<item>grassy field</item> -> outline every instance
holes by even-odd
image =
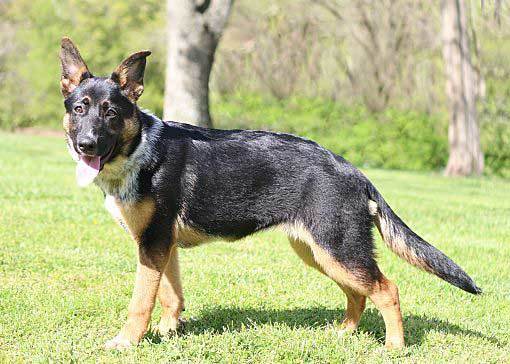
[[[124,352],[102,351],[103,343],[117,333],[125,318],[134,278],[135,262],[134,245],[103,208],[101,192],[95,187],[79,190],[74,183],[74,164],[67,154],[63,140],[59,138],[2,133],[0,148],[0,362],[236,362],[268,363],[273,362],[488,362],[510,362],[510,182],[496,179],[447,179],[435,174],[370,170],[365,171],[396,211],[418,232],[445,252],[468,271],[485,293],[476,297],[463,292],[430,275],[418,271],[397,258],[377,239],[380,265],[385,273],[399,285],[408,348],[400,352],[388,352],[383,349],[384,328],[382,319],[370,303],[363,317],[359,333],[339,338],[334,327],[341,319],[345,304],[343,295],[333,282],[304,266],[291,250],[284,236],[275,232],[263,233],[236,243],[221,242],[181,252],[183,284],[185,290],[187,327],[182,335],[162,340],[150,334],[137,348]],[[154,324],[160,313],[159,307],[154,314]]]

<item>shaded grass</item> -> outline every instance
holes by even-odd
[[[373,170],[365,171],[395,210],[417,231],[466,269],[485,293],[478,297],[467,294],[429,275],[419,272],[394,256],[377,238],[380,265],[385,273],[399,285],[408,348],[398,354],[383,350],[384,327],[381,317],[370,303],[356,335],[339,337],[334,327],[341,319],[345,305],[343,295],[334,283],[305,267],[291,250],[284,236],[277,232],[262,233],[235,243],[220,242],[181,252],[182,272],[186,301],[186,327],[181,336],[165,339],[149,334],[138,348],[122,353],[103,351],[101,345],[120,328],[125,318],[134,278],[135,252],[133,244],[102,207],[102,195],[97,188],[77,189],[74,180],[74,164],[66,154],[64,141],[58,138],[7,134],[3,133],[0,151],[0,362],[48,362],[52,361],[105,362],[386,362],[510,362],[510,182],[497,179],[447,179],[435,174]],[[154,316],[154,324],[161,313],[158,307]]]

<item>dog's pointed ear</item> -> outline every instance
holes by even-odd
[[[143,84],[143,80],[146,62],[146,58],[152,53],[149,51],[141,51],[131,55],[120,64],[112,73],[111,78],[114,82],[118,83],[126,96],[134,103],[136,102],[143,92],[144,88]]]
[[[75,45],[73,43],[70,38],[64,37],[61,42],[60,58],[62,71],[61,78],[61,91],[65,98],[85,79],[93,77]]]

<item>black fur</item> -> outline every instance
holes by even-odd
[[[136,106],[131,103],[121,92],[118,86],[112,82],[108,82],[106,78],[95,77],[85,79],[76,90],[65,99],[64,104],[66,111],[73,118],[80,121],[74,123],[72,128],[68,131],[74,150],[79,151],[78,143],[84,139],[91,138],[96,141],[96,150],[94,154],[104,155],[115,143],[116,135],[120,133],[125,126],[124,120],[132,118],[136,110]],[[112,116],[105,115],[109,109],[115,110],[116,114]],[[75,111],[78,106],[83,111],[79,114]],[[104,107],[98,107],[100,103],[104,103]],[[117,146],[118,149],[122,146]]]
[[[138,115],[140,133],[132,142],[127,154],[132,155],[144,137],[152,146],[144,151],[146,163],[141,166],[136,185],[136,195],[138,199],[148,196],[154,197],[158,208],[153,221],[172,221],[179,215],[184,223],[209,235],[237,239],[272,226],[299,221],[311,232],[316,241],[344,266],[360,275],[362,280],[377,281],[380,275],[375,261],[372,234],[373,219],[368,210],[369,199],[375,201],[381,211],[393,221],[395,229],[404,234],[405,240],[420,259],[426,261],[432,272],[448,282],[471,293],[482,292],[466,273],[445,255],[418,236],[394,213],[374,187],[362,173],[344,159],[308,140],[287,134],[261,131],[207,129],[174,122],[164,122],[133,107],[112,84],[105,83],[105,79],[89,79],[65,101],[66,107],[72,113],[72,106],[86,94],[93,99],[108,99],[120,111],[117,129],[122,128],[122,119]],[[89,120],[87,111],[86,120],[80,124],[70,139],[76,141],[78,134],[93,124],[100,139],[112,144],[112,134]],[[152,244],[154,227],[145,232],[147,244]]]
[[[448,257],[443,253],[420,237],[413,231],[397,216],[371,183],[368,187],[368,194],[373,201],[376,201],[381,215],[387,218],[390,222],[391,235],[396,236],[401,233],[405,242],[416,257],[425,262],[427,270],[453,285],[472,294],[479,294],[483,292],[464,271]]]
[[[394,228],[403,232],[406,241],[421,259],[427,262],[434,274],[454,285],[472,293],[482,292],[467,275],[445,255],[415,234],[391,209],[367,178],[347,161],[309,140],[282,133],[239,130],[227,131],[202,128],[174,122],[164,122],[140,111],[141,131],[146,139],[156,138],[152,148],[145,153],[150,153],[152,162],[141,169],[138,183],[137,197],[155,196],[159,212],[165,221],[170,221],[179,215],[184,223],[209,235],[237,239],[272,226],[299,221],[311,232],[316,241],[338,261],[365,281],[377,281],[380,276],[375,260],[372,232],[373,218],[368,209],[369,200],[376,201],[379,207],[394,223]],[[149,244],[152,239],[143,239]]]
[[[153,123],[161,125],[160,133],[153,149],[149,152],[157,162],[144,168],[138,186],[138,196],[150,195],[157,197],[157,205],[167,217],[174,218],[179,214],[184,223],[204,232],[209,235],[237,239],[272,226],[300,221],[308,228],[318,242],[336,258],[346,266],[366,271],[375,280],[380,274],[375,264],[371,232],[372,218],[368,212],[365,178],[356,168],[341,158],[310,141],[290,135],[258,131],[225,131],[201,128],[173,122],[162,122],[141,112],[142,134],[154,129]]]
[[[112,347],[122,347],[129,343],[137,343],[145,331],[155,298],[146,292],[157,290],[163,273],[168,274],[176,291],[170,294],[176,305],[175,319],[182,304],[177,273],[165,270],[170,266],[172,248],[177,244],[182,247],[192,246],[213,238],[235,240],[271,227],[282,226],[289,231],[294,247],[303,260],[337,281],[348,297],[345,325],[356,328],[368,295],[384,316],[387,326],[386,346],[403,347],[404,341],[397,287],[382,275],[376,263],[372,231],[375,222],[389,247],[408,262],[434,274],[454,285],[471,293],[482,293],[469,276],[449,258],[415,234],[392,210],[368,179],[356,168],[344,159],[311,141],[288,134],[262,131],[206,129],[176,122],[165,122],[139,109],[135,103],[143,91],[143,74],[149,50],[130,55],[108,78],[93,77],[76,48],[68,38],[63,38],[61,51],[62,69],[61,89],[65,99],[66,114],[64,124],[70,152],[79,163],[78,177],[87,177],[82,168],[93,169],[92,179],[105,193],[107,205],[114,216],[122,221],[139,245],[139,270],[128,321],[117,337],[106,344]],[[303,241],[304,247],[296,248],[296,238]]]

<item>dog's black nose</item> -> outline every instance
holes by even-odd
[[[93,139],[89,138],[84,138],[78,142],[78,146],[79,150],[83,153],[90,154],[94,154],[96,150],[97,144]]]

